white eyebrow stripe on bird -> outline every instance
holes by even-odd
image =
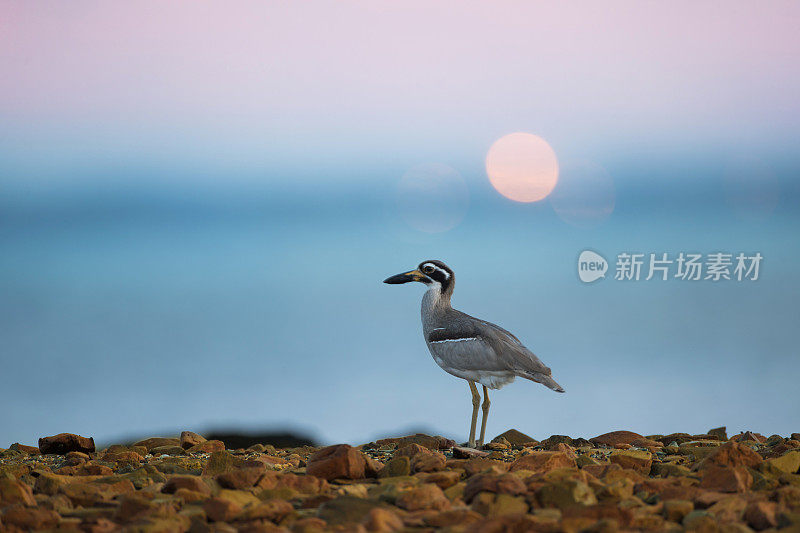
[[[440,272],[445,275],[445,279],[449,280],[450,278],[450,274],[446,271],[442,269],[434,264],[430,263],[424,263],[423,268],[430,266],[431,267],[436,271]]]
[[[458,342],[464,341],[477,340],[479,339],[476,337],[463,337],[465,338],[446,339],[430,341],[432,343]]]

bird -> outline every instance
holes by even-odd
[[[520,377],[542,384],[560,394],[566,391],[553,379],[551,370],[515,336],[498,325],[469,315],[451,307],[451,298],[454,292],[455,276],[453,270],[440,260],[425,260],[416,269],[389,277],[383,281],[388,284],[402,284],[410,282],[420,282],[428,286],[421,303],[422,330],[426,344],[435,362],[447,373],[467,381],[471,390],[473,406],[468,444],[472,448],[476,447],[476,422],[481,399],[476,383],[482,384],[483,389],[482,419],[477,448],[483,447],[490,402],[487,389],[499,389]]]

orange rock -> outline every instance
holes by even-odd
[[[293,506],[287,501],[279,499],[268,499],[264,501],[246,508],[239,517],[242,519],[251,520],[262,519],[266,519],[277,523],[293,511]]]
[[[221,474],[216,477],[217,482],[223,487],[231,489],[242,489],[254,486],[258,481],[265,471],[263,467],[249,467],[247,468],[239,468],[230,472]]]
[[[744,513],[744,519],[752,528],[758,531],[776,527],[777,523],[776,515],[779,507],[776,503],[767,501],[755,501],[748,504]]]
[[[706,489],[722,492],[744,492],[753,484],[753,479],[751,475],[744,467],[738,466],[734,467],[726,466],[710,466],[704,469],[700,487]]]
[[[226,522],[232,520],[241,513],[242,509],[239,505],[229,500],[216,497],[212,497],[204,501],[202,506],[209,521],[216,522]]]
[[[478,473],[483,473],[487,472],[496,473],[502,473],[508,471],[509,467],[509,463],[505,463],[500,461],[486,458],[475,458],[464,461],[459,464],[453,464],[450,468],[463,468],[469,477]]]
[[[610,472],[616,470],[620,470],[623,468],[618,464],[608,463],[606,464],[588,465],[581,467],[581,470],[586,472],[591,475],[599,479],[601,479],[606,476]]]
[[[508,515],[489,518],[472,524],[466,531],[468,533],[512,533],[532,531],[543,531],[538,521],[533,516],[521,514],[523,515]],[[556,528],[552,531],[557,531],[560,529]],[[546,532],[551,529],[545,529]]]
[[[417,444],[410,444],[398,449],[393,456],[398,457],[409,457],[412,472],[430,472],[442,470],[446,467],[446,459],[442,453],[430,449]]]
[[[645,438],[641,435],[630,431],[619,430],[621,431],[615,431],[603,434],[588,440],[596,445],[603,445],[611,447],[615,446],[617,444],[631,444],[634,440]]]
[[[2,515],[2,525],[9,526],[15,526],[24,531],[30,531],[54,528],[58,524],[60,517],[55,511],[36,508],[30,508],[19,506],[15,506],[5,510]]]
[[[481,492],[487,492],[516,495],[525,494],[527,490],[525,483],[516,476],[509,473],[499,475],[493,474],[480,474],[470,477],[467,481],[463,497],[467,503],[471,502],[474,496]]]
[[[189,453],[210,453],[223,451],[226,449],[225,445],[222,441],[216,440],[209,440],[197,444],[185,450]]]
[[[453,510],[443,511],[434,515],[425,518],[424,524],[432,527],[443,528],[458,526],[462,527],[483,520],[483,516],[474,511],[466,509],[455,509]]]
[[[360,479],[365,477],[366,462],[361,451],[346,444],[341,444],[324,448],[313,454],[308,458],[307,474],[329,480],[340,478],[349,479]]]
[[[134,492],[135,488],[129,480],[122,479],[113,483],[90,483],[78,482],[66,484],[59,489],[59,492],[66,496],[74,505],[79,506],[90,507],[98,503],[108,501],[119,495]]]
[[[292,523],[291,529],[292,533],[320,533],[327,530],[328,526],[327,522],[319,518],[313,517],[308,517],[299,519]]]
[[[444,490],[454,485],[460,481],[461,477],[461,473],[458,471],[438,471],[440,472],[424,473],[417,475],[423,483],[431,483],[435,484]]]
[[[398,531],[404,527],[402,519],[394,512],[388,509],[380,508],[372,508],[367,514],[362,522],[367,531],[378,533]]]
[[[162,493],[173,494],[180,489],[186,489],[194,492],[198,492],[207,495],[211,495],[211,489],[200,477],[188,475],[175,475],[170,477],[164,485],[161,490]]]
[[[0,508],[10,504],[22,504],[26,506],[35,506],[36,504],[31,487],[20,481],[6,477],[0,477]]]
[[[401,493],[397,498],[396,505],[409,511],[413,511],[425,509],[432,509],[441,510],[450,508],[450,502],[438,486],[431,484],[425,484]]]
[[[636,450],[623,450],[625,451],[616,452],[611,455],[610,460],[613,464],[618,464],[624,469],[631,469],[639,473],[647,475],[650,471],[652,463],[652,455],[648,452]]]
[[[558,468],[569,467],[576,468],[576,461],[563,452],[538,451],[530,453],[519,458],[512,463],[508,470],[512,472],[518,470],[529,470],[535,472],[546,472]]]
[[[756,468],[762,461],[761,456],[749,447],[738,443],[730,441],[718,447],[712,452],[700,463],[699,468],[702,469],[713,465],[720,466],[739,466]]]
[[[103,461],[112,462],[128,462],[139,463],[145,460],[143,457],[137,453],[132,451],[126,451],[122,452],[110,452],[105,454],[102,458]]]

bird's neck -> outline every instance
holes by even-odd
[[[423,315],[427,311],[432,311],[435,309],[443,309],[451,307],[450,298],[451,300],[452,291],[442,291],[440,286],[434,286],[429,288],[423,296],[422,307]]]

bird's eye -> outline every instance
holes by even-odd
[[[424,273],[429,274],[433,272],[434,270],[434,269],[431,265],[427,265],[422,268]]]

